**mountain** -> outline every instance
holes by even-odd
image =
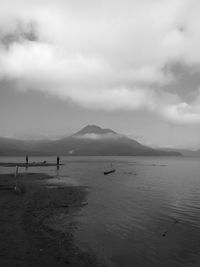
[[[111,133],[112,134],[117,134],[117,133],[110,129],[102,129],[101,127],[94,125],[89,125],[83,128],[75,134],[73,135],[77,135],[92,134],[97,134],[101,135],[103,134],[107,134]]]
[[[7,138],[0,137],[0,156],[23,156],[28,153],[31,155],[39,155],[41,151],[37,148],[41,145],[40,144],[44,145],[47,141],[31,141]]]
[[[140,155],[147,156],[180,156],[181,153],[174,151],[168,151],[153,149],[149,147],[143,145],[138,142],[123,135],[117,133],[110,129],[103,129],[95,125],[88,125],[76,133],[70,136],[53,141],[24,141],[4,138],[0,138],[0,155],[23,155],[27,154],[32,155],[60,155],[83,156],[136,156]]]

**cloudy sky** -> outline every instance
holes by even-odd
[[[153,146],[200,148],[200,26],[200,1],[196,0],[93,0],[5,0],[0,0],[0,132],[0,136],[24,138],[41,137],[55,137],[71,133],[88,124],[97,124],[103,127],[107,127],[129,136],[143,143]]]

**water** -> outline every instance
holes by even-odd
[[[99,259],[112,267],[167,266],[171,267],[178,266],[200,266],[200,162],[200,158],[148,157],[82,157],[74,158],[66,157],[61,160],[66,163],[57,171],[55,167],[29,168],[28,171],[45,172],[58,178],[70,184],[88,186],[88,205],[83,207],[76,215],[74,219],[76,221],[75,240],[81,249],[94,252]],[[111,161],[116,169],[116,173],[104,176],[103,171],[109,168]],[[56,158],[34,158],[34,161],[41,161],[45,160],[53,162]],[[20,161],[25,159],[0,158],[0,161]],[[0,167],[0,173],[9,172],[15,169]],[[21,172],[26,170],[22,167]]]

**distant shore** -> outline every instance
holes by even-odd
[[[62,166],[63,164],[50,163],[46,162],[31,162],[27,164],[28,163],[18,162],[0,162],[0,166],[3,167],[16,167],[14,166],[23,167],[40,167],[45,166],[43,167],[54,166]]]
[[[86,192],[83,187],[63,186],[46,186],[46,180],[52,178],[45,174],[25,173],[19,175],[19,185],[23,190],[23,194],[17,194],[14,192],[15,180],[14,174],[4,174],[0,175],[0,212],[1,216],[0,223],[0,260],[2,266],[39,267],[39,266],[58,267],[66,266],[77,267],[88,267],[103,266],[93,255],[82,251],[76,245],[73,236],[73,226],[64,232],[54,228],[50,222],[52,217],[61,214],[67,214],[69,215],[79,210],[86,199]]]

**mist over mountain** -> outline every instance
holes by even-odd
[[[5,156],[5,155],[12,156],[28,154],[31,155],[51,155],[80,156],[143,156],[180,156],[182,153],[175,151],[169,151],[154,149],[143,145],[136,141],[118,133],[117,133],[110,129],[103,129],[98,126],[94,125],[88,125],[76,133],[66,137],[53,141],[25,141],[13,139],[4,138],[0,138],[0,155]]]
[[[74,136],[77,135],[92,134],[90,133],[95,134],[99,134],[99,135],[112,133],[113,134],[117,134],[117,133],[110,129],[102,129],[101,127],[94,125],[87,125],[87,126],[81,129],[81,130],[74,134]]]

